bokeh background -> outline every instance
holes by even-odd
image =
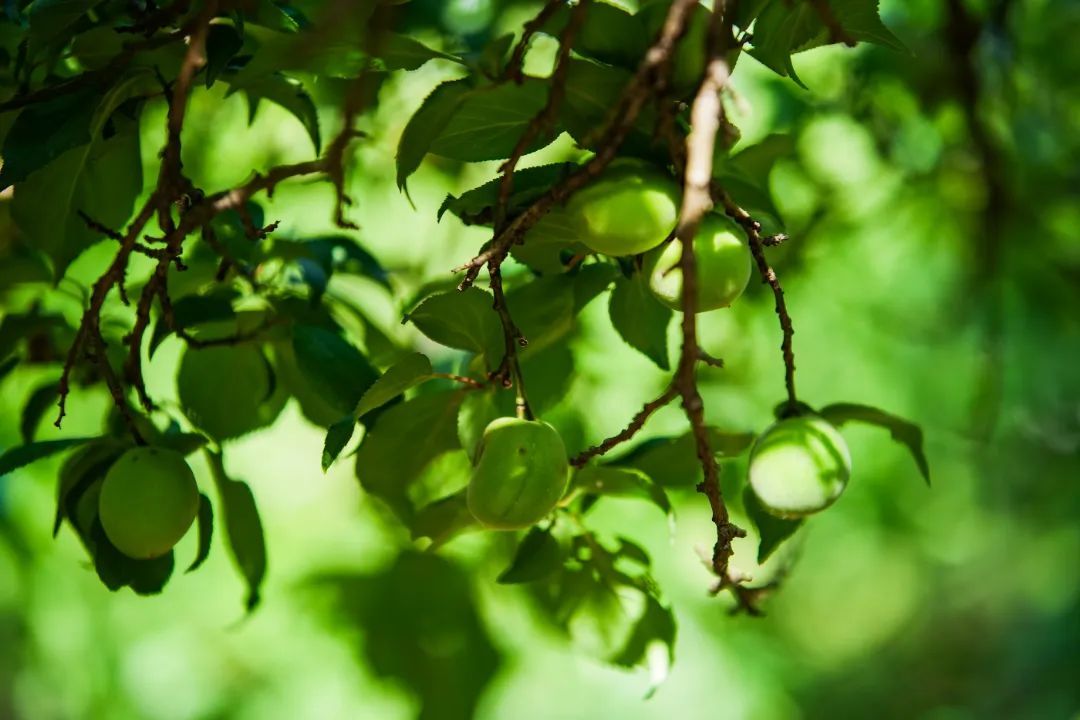
[[[778,132],[791,136],[792,149],[772,173],[771,188],[792,239],[772,253],[793,314],[800,395],[812,405],[855,400],[911,418],[923,427],[934,483],[928,490],[910,459],[883,431],[845,427],[856,471],[841,502],[812,521],[781,560],[790,570],[762,619],[729,615],[729,601],[708,596],[709,578],[697,554],[713,530],[701,496],[677,496],[674,530],[655,508],[628,500],[604,500],[590,517],[599,532],[628,534],[647,547],[679,622],[675,663],[666,682],[647,700],[648,677],[593,661],[537,619],[521,588],[493,583],[513,552],[510,543],[474,535],[455,540],[430,560],[406,554],[408,535],[359,490],[350,462],[319,472],[323,435],[291,403],[273,426],[229,444],[229,471],[250,482],[263,516],[270,569],[259,611],[244,617],[242,587],[219,540],[203,571],[175,577],[162,596],[147,599],[103,589],[70,528],[50,537],[58,461],[44,462],[0,479],[0,718],[244,718],[377,718],[458,718],[455,696],[478,696],[481,718],[897,718],[1080,718],[1080,126],[1080,5],[1066,0],[973,3],[960,24],[954,1],[883,1],[885,21],[911,50],[906,54],[875,47],[819,49],[795,58],[807,91],[744,57],[734,74],[731,113],[746,145]],[[418,343],[414,329],[399,324],[403,299],[472,255],[486,234],[434,213],[445,196],[489,179],[497,164],[472,169],[431,157],[410,182],[410,199],[394,187],[396,138],[423,97],[456,69],[434,62],[384,84],[350,180],[361,230],[354,236],[390,269],[396,300],[363,280],[335,277],[333,291],[361,296],[387,335]],[[733,308],[702,316],[703,345],[727,364],[702,375],[710,423],[735,431],[764,429],[783,390],[779,335],[768,289],[754,284]],[[195,96],[184,146],[186,167],[201,186],[217,190],[243,181],[253,169],[312,156],[311,144],[295,119],[265,103],[250,128],[243,98],[225,98],[220,86]],[[610,434],[663,385],[658,369],[619,341],[600,298],[584,312],[572,391],[552,414],[587,439]],[[475,46],[530,17],[538,3],[414,0],[416,32]],[[408,664],[418,615],[448,623],[442,642],[469,647],[469,666],[425,685],[387,679],[396,661]],[[281,187],[267,211],[285,237],[333,232],[329,188],[304,183]],[[0,449],[18,443],[19,411],[36,379],[57,369],[19,370],[0,383]],[[107,406],[104,393],[75,396],[65,433],[96,432]],[[173,398],[178,343],[169,340],[149,368],[152,395]],[[79,258],[70,277],[87,285],[111,250],[103,244]],[[162,108],[144,118],[143,151],[148,168],[161,142]],[[681,431],[679,409],[672,406],[651,421],[649,435]],[[574,156],[572,143],[564,138],[527,162]],[[754,542],[740,540],[734,565],[753,572]],[[743,466],[725,462],[724,487],[737,498]],[[0,243],[11,243],[7,203],[0,202]],[[326,136],[338,120],[329,106],[323,115]],[[8,298],[27,291],[4,278]],[[178,551],[194,556],[195,540],[188,536]]]

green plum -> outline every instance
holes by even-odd
[[[697,265],[698,286],[697,297],[697,312],[704,312],[728,306],[740,296],[747,286],[751,272],[751,255],[746,237],[741,227],[726,216],[710,214],[702,220],[693,243]],[[676,240],[657,250],[646,259],[646,266],[649,270],[650,287],[655,296],[666,305],[674,309],[681,309],[683,286],[680,265],[683,244]]]
[[[799,518],[819,511],[831,505],[842,493],[850,476],[851,458],[845,441],[836,428],[819,416],[808,415],[783,419],[766,430],[756,441],[750,453],[748,477],[750,486],[765,510],[781,518]]]
[[[170,449],[154,447],[136,447],[127,451],[109,468],[102,485],[98,502],[99,518],[106,536],[117,549],[132,558],[147,559],[164,555],[179,541],[191,526],[198,511],[200,498],[194,475],[182,455]]]
[[[567,204],[567,210],[576,226],[581,242],[593,251],[612,256],[622,256],[639,254],[655,247],[664,241],[675,227],[679,209],[679,188],[671,179],[653,170],[634,166],[614,169],[573,196]]]
[[[467,504],[470,511],[481,524],[491,529],[510,530],[529,527],[551,512],[564,494],[568,483],[569,467],[565,446],[557,431],[548,423],[512,418],[498,418],[486,426],[480,445],[476,463],[467,492]]]

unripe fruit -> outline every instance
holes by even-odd
[[[697,271],[697,312],[704,312],[728,306],[740,296],[747,286],[751,272],[751,255],[745,234],[735,222],[724,216],[708,215],[701,222],[693,242]],[[681,241],[674,240],[645,261],[650,271],[650,287],[655,296],[666,305],[674,309],[682,309],[683,276],[679,266],[683,247]]]
[[[512,530],[529,527],[552,511],[565,492],[568,480],[569,466],[565,447],[557,431],[548,423],[511,418],[500,418],[491,422],[484,431],[472,477],[467,490],[467,504],[470,511],[481,524],[492,529]]]
[[[749,483],[764,509],[774,515],[784,518],[797,518],[817,512],[831,505],[842,493],[850,476],[851,462],[849,451],[843,437],[830,423],[818,416],[802,416],[781,420],[765,431],[756,441],[751,451],[749,463]]]
[[[143,559],[158,557],[168,552],[190,528],[197,513],[200,499],[194,475],[181,454],[165,448],[138,447],[127,451],[110,467],[104,479],[98,504],[100,522],[108,539],[118,550],[132,558]]]
[[[675,183],[662,174],[634,167],[616,169],[572,196],[566,208],[577,227],[581,241],[593,251],[613,256],[621,256],[639,254],[657,246],[666,239],[675,226],[679,207],[679,192]]]

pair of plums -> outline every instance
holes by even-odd
[[[679,239],[669,239],[678,219],[680,193],[677,185],[669,178],[654,170],[637,165],[623,165],[611,169],[597,181],[572,196],[565,210],[567,218],[582,243],[595,252],[611,256],[643,255],[643,268],[648,277],[650,289],[658,300],[677,311],[682,307],[683,278],[680,264],[684,246]],[[703,218],[692,243],[697,265],[697,312],[704,312],[728,306],[740,296],[747,286],[751,272],[751,256],[745,233],[739,225],[725,215],[710,213]]]
[[[566,490],[569,473],[565,447],[557,431],[548,423],[514,418],[500,418],[487,425],[467,493],[467,507],[479,523],[489,529],[510,530],[529,527],[547,515],[556,507]],[[851,462],[846,443],[834,427],[819,416],[804,415],[780,420],[758,437],[750,453],[748,482],[764,509],[778,517],[792,519],[810,515],[831,505],[841,494],[849,478]]]

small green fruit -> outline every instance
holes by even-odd
[[[756,441],[751,451],[749,463],[749,484],[765,510],[781,518],[798,518],[817,512],[831,505],[843,492],[851,472],[851,459],[845,440],[834,427],[819,416],[802,416],[781,420],[765,431]]]
[[[151,447],[138,447],[127,451],[110,467],[104,479],[98,504],[99,518],[106,536],[118,550],[132,558],[147,559],[164,555],[179,541],[191,526],[197,513],[200,500],[194,475],[181,454],[168,449]]]
[[[744,232],[735,222],[724,216],[708,215],[703,219],[693,242],[697,268],[697,312],[704,312],[728,306],[740,296],[747,286],[751,272],[751,254]],[[682,272],[679,266],[683,245],[677,239],[655,252],[654,256],[646,260],[646,267],[650,269],[650,287],[655,296],[666,305],[677,310],[682,308]]]
[[[577,226],[581,241],[593,251],[613,256],[635,255],[655,247],[666,239],[675,226],[679,207],[679,191],[675,183],[659,173],[634,167],[617,169],[579,192],[570,199],[567,209]]]
[[[512,530],[529,527],[552,511],[565,492],[568,480],[569,466],[565,447],[557,431],[548,423],[511,418],[500,418],[491,422],[485,429],[478,453],[477,461],[467,492],[467,504],[470,511],[481,524],[492,529]]]

